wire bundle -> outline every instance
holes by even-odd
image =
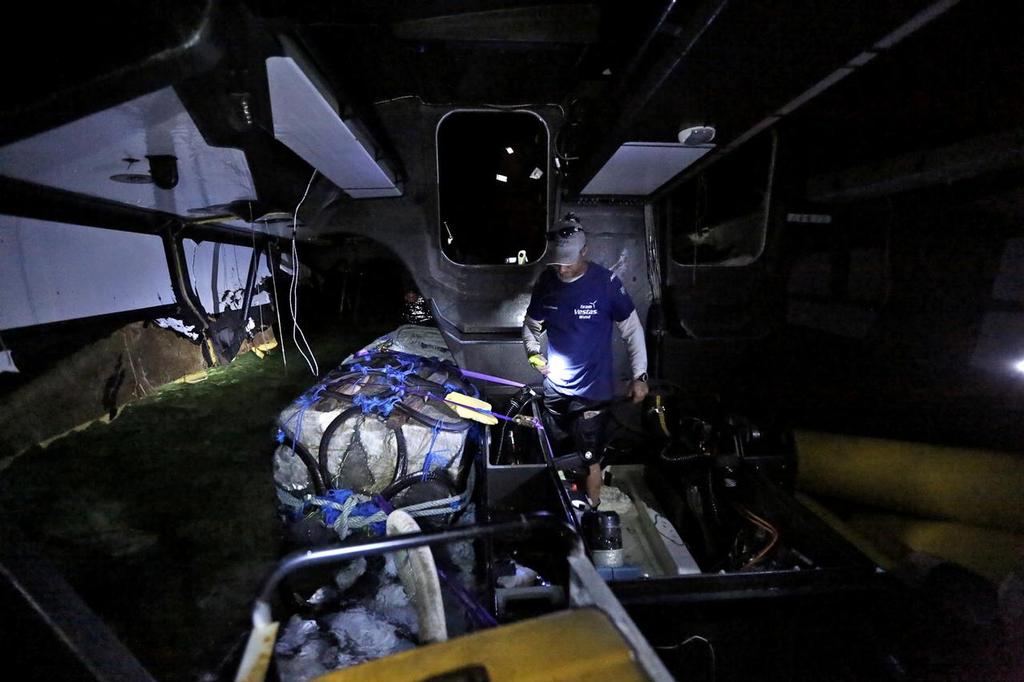
[[[764,548],[744,564],[741,570],[749,569],[755,566],[767,556],[777,544],[780,536],[780,532],[773,524],[752,512],[741,505],[735,504],[737,511],[759,528],[765,531],[769,536],[769,541]]]
[[[293,225],[291,245],[292,265],[293,270],[289,293],[289,308],[293,323],[293,341],[298,351],[307,363],[311,373],[315,376],[319,376],[319,368],[314,354],[298,321],[298,285],[300,269],[297,247],[297,222],[299,209],[307,197],[317,173],[314,169],[302,198],[297,205],[293,214]],[[298,343],[301,336],[302,344]]]

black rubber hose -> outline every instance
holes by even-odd
[[[351,403],[355,396],[328,389],[324,391],[326,394],[341,400],[346,401]]]
[[[450,378],[461,380],[461,373],[458,367],[449,363],[430,358],[386,351],[379,351],[371,355],[371,361],[380,358],[384,361],[380,367],[367,367],[363,370],[352,371],[329,377],[330,383],[334,383],[357,376],[365,376],[369,374],[385,374],[388,368],[394,367],[395,363],[388,363],[389,359],[393,359],[398,363],[412,361],[419,364],[421,368],[427,368],[433,373],[437,372],[443,373]],[[406,381],[432,387],[443,388],[443,384],[431,381],[415,373],[406,376]],[[472,385],[466,385],[465,390],[470,393],[478,393]]]
[[[330,441],[334,434],[346,420],[353,416],[362,413],[361,407],[353,405],[341,412],[338,416],[333,419],[324,432],[319,445],[318,456],[320,471],[324,481],[327,482],[331,481],[328,464],[328,453]]]
[[[443,401],[436,401],[458,420],[441,420],[440,429],[451,432],[464,432],[472,426],[468,421],[458,417],[453,408]],[[396,406],[407,416],[426,426],[433,428],[438,421],[426,416],[404,403],[399,401]],[[346,394],[326,388],[325,393],[334,397],[352,402],[355,396]],[[420,382],[423,386],[429,386],[441,390],[445,389],[442,385],[424,380]],[[375,383],[370,385],[387,386],[387,384]]]
[[[319,465],[325,481],[331,481],[328,463],[329,447],[329,442],[338,428],[349,418],[362,409],[357,406],[351,406],[341,413],[329,424],[321,439],[318,454]],[[397,455],[395,471],[393,482],[406,474],[408,460],[407,447],[401,427],[389,429],[395,434]],[[339,397],[352,398],[349,396],[328,392]]]
[[[397,459],[395,470],[393,477],[392,484],[407,474],[408,462],[407,447],[401,427],[393,428],[396,438]]]
[[[432,428],[438,424],[438,420],[432,419],[420,412],[415,410],[403,402],[399,402],[395,405],[403,414],[423,425]],[[472,425],[469,420],[464,420],[460,418],[458,421],[450,420],[441,420],[439,428],[444,431],[461,433],[469,429]],[[326,389],[325,393],[333,397],[350,402],[354,400],[355,396],[342,393]],[[448,404],[442,403],[446,408]],[[453,410],[451,414],[455,414]]]
[[[324,495],[327,491],[322,477],[317,466],[317,462],[301,442],[296,441],[294,444],[294,452],[298,455],[305,465],[308,471],[314,491],[318,495]]]
[[[451,478],[446,469],[436,469],[429,472],[425,479],[422,473],[418,473],[408,474],[403,476],[384,489],[380,494],[382,498],[389,501],[398,494],[418,482],[429,481],[433,480],[445,483],[450,492],[454,492],[454,487],[451,481]]]
[[[396,406],[401,412],[410,418],[419,423],[430,428],[438,427],[441,431],[456,432],[463,432],[469,429],[473,423],[469,420],[461,419],[458,421],[451,421],[440,419],[432,419],[418,411],[399,401]]]

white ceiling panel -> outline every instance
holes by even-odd
[[[274,57],[266,59],[275,137],[324,175],[353,198],[397,197],[403,194],[394,181],[393,174],[377,162],[371,152],[372,146],[364,140],[338,115],[336,103],[324,96],[295,60],[290,57]]]
[[[154,209],[185,216],[192,210],[239,200],[256,200],[251,173],[244,154],[238,149],[209,146],[172,88],[166,88],[37,135],[0,148],[0,175],[143,208]],[[127,174],[144,177],[149,171],[148,155],[171,155],[176,156],[179,180],[174,189],[162,189],[153,184],[132,184],[111,180],[112,176]]]
[[[627,142],[621,146],[581,192],[585,195],[617,195],[648,196],[715,147],[711,144],[695,146],[676,143],[640,142]]]

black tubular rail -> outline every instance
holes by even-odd
[[[351,406],[343,411],[332,420],[322,435],[318,450],[318,462],[320,474],[324,482],[330,487],[334,484],[329,469],[329,448],[330,442],[338,429],[344,422],[353,417],[363,414],[362,409],[358,406]],[[392,483],[407,473],[408,462],[407,449],[404,436],[400,427],[387,425],[388,430],[395,434],[396,441],[397,459],[394,474],[392,478]],[[339,463],[339,471],[344,462]]]
[[[432,419],[424,415],[403,402],[399,401],[395,405],[395,409],[410,418],[425,426],[432,428],[436,427],[443,431],[456,432],[466,431],[472,426],[471,422],[460,417],[455,420]],[[328,389],[323,392],[342,401],[352,402],[357,394],[348,394]],[[452,414],[456,414],[450,405],[442,400],[437,399],[433,401]],[[425,395],[424,400],[428,399]],[[418,395],[414,393],[410,395]]]
[[[313,567],[333,564],[341,561],[421,547],[507,535],[549,533],[564,541],[568,552],[582,547],[576,529],[554,515],[546,513],[536,513],[528,515],[519,515],[508,521],[453,528],[440,531],[412,533],[380,538],[371,538],[339,546],[324,549],[294,552],[283,559],[264,583],[253,610],[254,623],[267,610],[275,590],[286,577],[297,571]]]
[[[343,423],[350,418],[358,414],[362,414],[361,408],[357,406],[351,406],[343,411],[333,419],[325,430],[321,438],[318,450],[318,461],[320,474],[326,484],[331,482],[328,463],[329,445],[334,434]],[[356,438],[354,432],[352,438]]]
[[[323,380],[324,394],[351,404],[330,422],[322,437],[315,457],[298,442],[298,434],[293,438],[295,451],[308,470],[312,487],[317,495],[323,495],[332,484],[328,463],[328,452],[331,439],[344,422],[363,411],[361,407],[352,404],[356,396],[334,389],[339,384],[351,379],[384,374],[384,368],[369,368],[359,371],[346,371],[344,366],[327,375]],[[449,432],[464,432],[472,427],[471,421],[458,416],[452,407],[440,397],[431,395],[430,390],[444,391],[444,385],[417,375],[410,375],[405,379],[418,390],[425,391],[424,401],[431,399],[435,408],[451,414],[455,419],[433,419],[401,401],[395,403],[395,409],[405,416],[427,427]],[[398,459],[392,481],[392,485],[407,475],[407,450],[401,428],[392,428],[397,440]],[[417,361],[435,371],[453,372],[458,370],[443,363],[416,356]],[[402,362],[406,357],[401,354],[381,352],[374,355],[383,357],[386,363],[391,358]],[[370,381],[367,385],[389,387],[388,382]],[[414,391],[410,395],[420,395]]]
[[[326,487],[318,466],[317,461],[301,442],[296,439],[293,443],[294,452],[300,457],[307,469],[314,491],[318,495],[324,495],[326,492]]]
[[[443,483],[448,490],[450,496],[455,494],[455,485],[449,473],[446,469],[434,469],[425,475],[419,472],[409,474],[405,474],[397,478],[380,493],[381,497],[389,502],[397,495],[401,492],[409,488],[416,483],[432,481]]]
[[[559,475],[551,445],[546,432],[540,427],[538,434],[542,451],[552,483],[556,491],[563,510],[563,518],[562,522],[572,528],[576,534],[582,536],[582,533],[579,522],[573,510],[569,496]],[[542,420],[537,400],[533,400],[531,404],[534,417],[537,423],[541,424]]]

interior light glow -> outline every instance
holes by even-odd
[[[567,357],[554,351],[549,348],[547,360],[549,372],[547,376],[558,382],[568,380],[571,375],[573,370]]]
[[[1024,359],[1021,359],[1014,364],[1014,368],[1019,372],[1024,373]]]
[[[500,174],[496,174],[496,177],[497,181],[505,183],[508,179],[507,176]]]

